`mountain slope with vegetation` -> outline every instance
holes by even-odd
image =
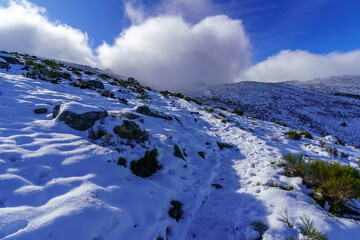
[[[194,99],[165,91],[158,92],[142,86],[133,78],[124,79],[102,71],[16,53],[3,53],[0,56],[4,60],[0,72],[0,239],[7,239],[181,239],[287,239],[356,239],[359,233],[360,203],[356,200],[360,195],[356,190],[359,179],[357,173],[360,150],[353,146],[335,144],[336,138],[332,136],[325,137],[243,115],[241,109],[231,111],[202,104]],[[334,181],[312,178],[311,172],[316,170],[340,173],[341,178]],[[354,184],[349,188],[341,188],[350,179]],[[334,189],[341,194],[331,195]],[[319,164],[314,160],[319,160],[326,165]]]

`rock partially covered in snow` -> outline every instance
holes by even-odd
[[[108,116],[108,112],[100,108],[82,104],[74,102],[70,102],[64,104],[55,106],[53,112],[53,116],[54,118],[58,117],[59,120],[62,121],[69,126],[74,129],[82,131],[86,130],[92,127],[95,123],[95,121],[99,120]]]
[[[91,80],[87,81],[90,85],[91,86],[95,88],[102,89],[104,89],[104,84],[100,81],[94,80]]]

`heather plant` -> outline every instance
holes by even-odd
[[[286,132],[285,131],[285,136],[286,134],[288,138],[295,140],[299,140],[301,139],[301,135],[299,134],[294,130]]]

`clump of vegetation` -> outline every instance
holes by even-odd
[[[147,135],[146,131],[142,131],[138,125],[134,122],[133,121],[123,120],[124,124],[121,126],[115,126],[113,130],[116,135],[122,138],[130,140],[134,140],[139,142],[143,142],[147,140],[148,138],[148,133]]]
[[[223,118],[226,118],[226,115],[222,113],[218,113],[219,116]]]
[[[201,105],[203,104],[199,101],[190,97],[184,97],[184,101],[185,100],[189,102],[192,101],[197,104],[200,105]]]
[[[80,88],[83,89],[87,89],[91,87],[89,83],[87,81],[81,80],[80,83]]]
[[[308,132],[303,130],[301,130],[300,133],[300,135],[302,135],[306,138],[313,139],[312,135]]]
[[[127,166],[126,163],[127,162],[125,158],[121,157],[118,159],[118,160],[117,164],[121,166],[127,167],[125,166]]]
[[[106,132],[105,133],[105,134],[103,138],[101,140],[101,146],[105,147],[110,146],[112,146],[116,144],[114,143],[116,142],[112,141],[113,134]]]
[[[100,78],[105,80],[111,78],[108,74],[106,74],[102,73],[98,75]]]
[[[283,156],[282,162],[279,164],[284,167],[286,176],[300,176],[305,184],[313,190],[313,197],[320,205],[324,207],[326,202],[329,204],[329,212],[333,213],[333,214],[342,216],[347,213],[357,214],[346,207],[346,204],[349,200],[360,197],[360,174],[358,170],[349,166],[350,165],[343,166],[338,163],[330,163],[319,160],[310,160],[306,162],[301,154],[295,155],[288,154]]]
[[[169,216],[169,217],[173,218],[178,222],[182,216],[183,215],[183,211],[182,208],[183,204],[180,202],[176,200],[172,200],[171,203],[172,207],[170,208],[168,212]]]
[[[205,111],[208,113],[213,113],[215,109],[213,108],[205,108]]]
[[[110,95],[110,91],[109,90],[105,90],[101,92],[101,96],[105,97],[109,97]]]
[[[174,156],[182,159],[185,160],[183,154],[177,144],[176,146],[175,144],[174,149]]]
[[[285,136],[286,134],[288,138],[295,140],[299,140],[301,139],[301,135],[296,132],[298,131],[293,130],[291,131],[285,132]]]
[[[284,123],[277,121],[274,122],[274,123],[281,126],[288,127],[288,125]]]
[[[261,220],[258,220],[254,221],[250,223],[250,227],[254,230],[259,233],[260,237],[256,239],[258,240],[261,240],[262,239],[264,234],[268,229],[267,225],[263,222]]]
[[[288,210],[285,208],[283,208],[278,214],[278,218],[281,222],[285,223],[288,227],[293,228],[294,228],[295,225],[294,222],[291,221],[288,215]]]
[[[289,177],[302,176],[306,175],[305,174],[306,163],[304,159],[302,154],[291,154],[290,153],[283,155],[282,160],[282,161],[280,164],[280,166],[285,168],[285,175]]]
[[[226,111],[228,110],[224,107],[219,106],[215,108],[225,111]]]
[[[91,127],[88,131],[88,138],[93,141],[97,140],[104,136],[106,133],[106,132],[103,126],[99,125],[96,129],[92,128]]]
[[[53,60],[46,60],[48,59],[41,61],[46,65],[53,69],[57,70],[65,66],[61,63],[58,63]]]
[[[321,240],[328,240],[328,237],[315,228],[314,223],[314,222],[307,217],[305,216],[300,217],[300,218],[303,224],[301,233],[305,236],[306,239]]]
[[[89,76],[96,74],[94,72],[88,71],[83,72],[87,75],[91,75]]]
[[[157,149],[154,149],[150,151],[146,151],[144,157],[137,161],[132,161],[131,164],[130,168],[133,173],[137,176],[145,178],[150,176],[156,172],[157,171],[161,169],[161,165],[160,167],[157,158],[158,154]]]
[[[234,114],[238,114],[236,115],[243,116],[244,114],[245,113],[241,110],[239,109],[235,109],[230,113]]]

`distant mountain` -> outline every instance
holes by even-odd
[[[360,144],[360,100],[358,97],[360,86],[360,76],[345,76],[341,77],[334,77],[323,79],[317,79],[304,82],[294,81],[278,83],[242,82],[218,86],[210,87],[188,93],[193,97],[205,103],[231,108],[238,108],[244,111],[248,115],[255,115],[261,119],[274,122],[277,121],[283,122],[292,127],[305,130],[323,135],[331,134],[337,137],[341,140],[350,144]]]

